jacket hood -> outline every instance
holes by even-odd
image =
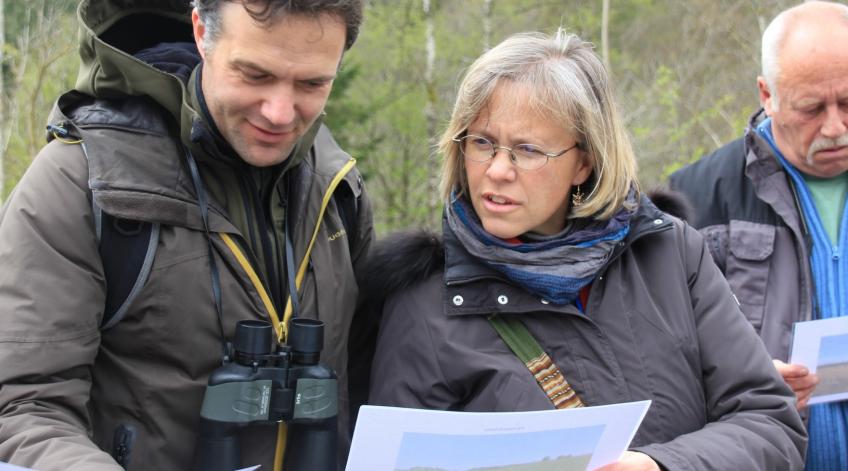
[[[80,51],[81,63],[75,90],[83,94],[106,100],[131,96],[148,97],[165,109],[181,130],[181,140],[188,145],[203,141],[207,144],[194,149],[195,155],[202,160],[209,158],[239,165],[243,163],[221,135],[204,104],[200,85],[201,59],[195,45],[190,18],[191,7],[189,0],[83,0],[77,11],[80,28]],[[301,161],[312,144],[323,121],[319,118],[302,138],[283,167],[290,168]]]
[[[168,152],[159,149],[142,159],[146,173],[114,171],[114,162],[106,160],[101,172],[93,171],[92,177],[100,206],[118,213],[120,208],[107,204],[102,196],[106,190],[128,202],[133,195],[146,201],[170,195],[182,202],[195,202],[194,190],[190,182],[165,191],[150,182],[160,181],[147,173],[172,169],[175,155],[182,156],[187,148],[199,165],[212,200],[211,207],[234,218],[241,229],[246,229],[243,200],[234,196],[229,189],[239,187],[239,175],[254,175],[261,194],[277,183],[283,173],[308,159],[322,123],[319,118],[301,138],[283,165],[253,169],[233,149],[220,133],[206,107],[200,84],[202,71],[201,60],[194,41],[188,0],[82,0],[77,12],[80,29],[80,69],[75,89],[60,98],[50,119],[51,124],[63,127],[67,121],[88,132],[88,150],[112,159],[117,149],[131,143],[139,154],[154,144],[139,142],[151,133],[162,138],[157,144],[168,148]],[[330,165],[337,172],[348,158],[317,163]],[[124,162],[120,169],[127,169],[132,163]],[[179,137],[179,142],[166,143],[175,137]]]
[[[188,0],[83,0],[77,9],[77,17],[80,24],[80,51],[81,63],[75,89],[87,95],[108,99],[129,95],[149,97],[165,108],[179,123],[185,87],[178,77],[156,68],[133,56],[138,52],[163,42],[194,42],[190,19],[190,6]]]

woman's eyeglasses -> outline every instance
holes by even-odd
[[[495,157],[499,148],[507,151],[513,164],[524,170],[536,170],[542,167],[552,158],[560,157],[575,148],[579,148],[579,143],[557,153],[550,153],[533,144],[519,144],[512,147],[500,146],[488,139],[477,135],[470,134],[452,139],[460,145],[460,150],[464,157],[476,162],[487,162]]]

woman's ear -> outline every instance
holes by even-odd
[[[578,166],[573,179],[572,180],[572,186],[580,185],[586,182],[592,173],[593,171],[592,159],[586,151],[579,149]]]

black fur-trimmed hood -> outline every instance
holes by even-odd
[[[364,275],[360,284],[360,298],[381,303],[387,295],[407,288],[423,280],[444,267],[444,246],[441,235],[427,230],[407,230],[390,234],[376,242],[371,249],[363,271]]]
[[[368,398],[371,369],[371,363],[374,353],[385,300],[391,294],[407,288],[423,280],[432,274],[441,271],[444,266],[444,245],[440,235],[426,230],[408,230],[390,234],[376,242],[370,250],[367,260],[359,278],[359,302],[350,328],[348,348],[349,352],[348,369],[351,425],[355,424],[359,407],[367,402]]]
[[[686,222],[692,221],[694,211],[691,203],[684,194],[670,189],[666,187],[657,187],[648,191],[647,195],[657,208],[666,213],[676,217]]]

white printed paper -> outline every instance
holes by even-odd
[[[838,317],[825,319],[795,323],[790,363],[803,365],[819,376],[819,382],[812,394],[808,404],[814,404],[838,401],[848,399],[848,317]]]
[[[0,461],[0,471],[34,471],[32,469],[13,465]]]
[[[346,471],[406,471],[425,469],[429,471],[469,471],[485,468],[499,470],[569,470],[582,471],[599,467],[616,461],[627,448],[650,405],[650,401],[636,402],[584,408],[523,412],[455,412],[373,406],[364,406],[360,409]]]

